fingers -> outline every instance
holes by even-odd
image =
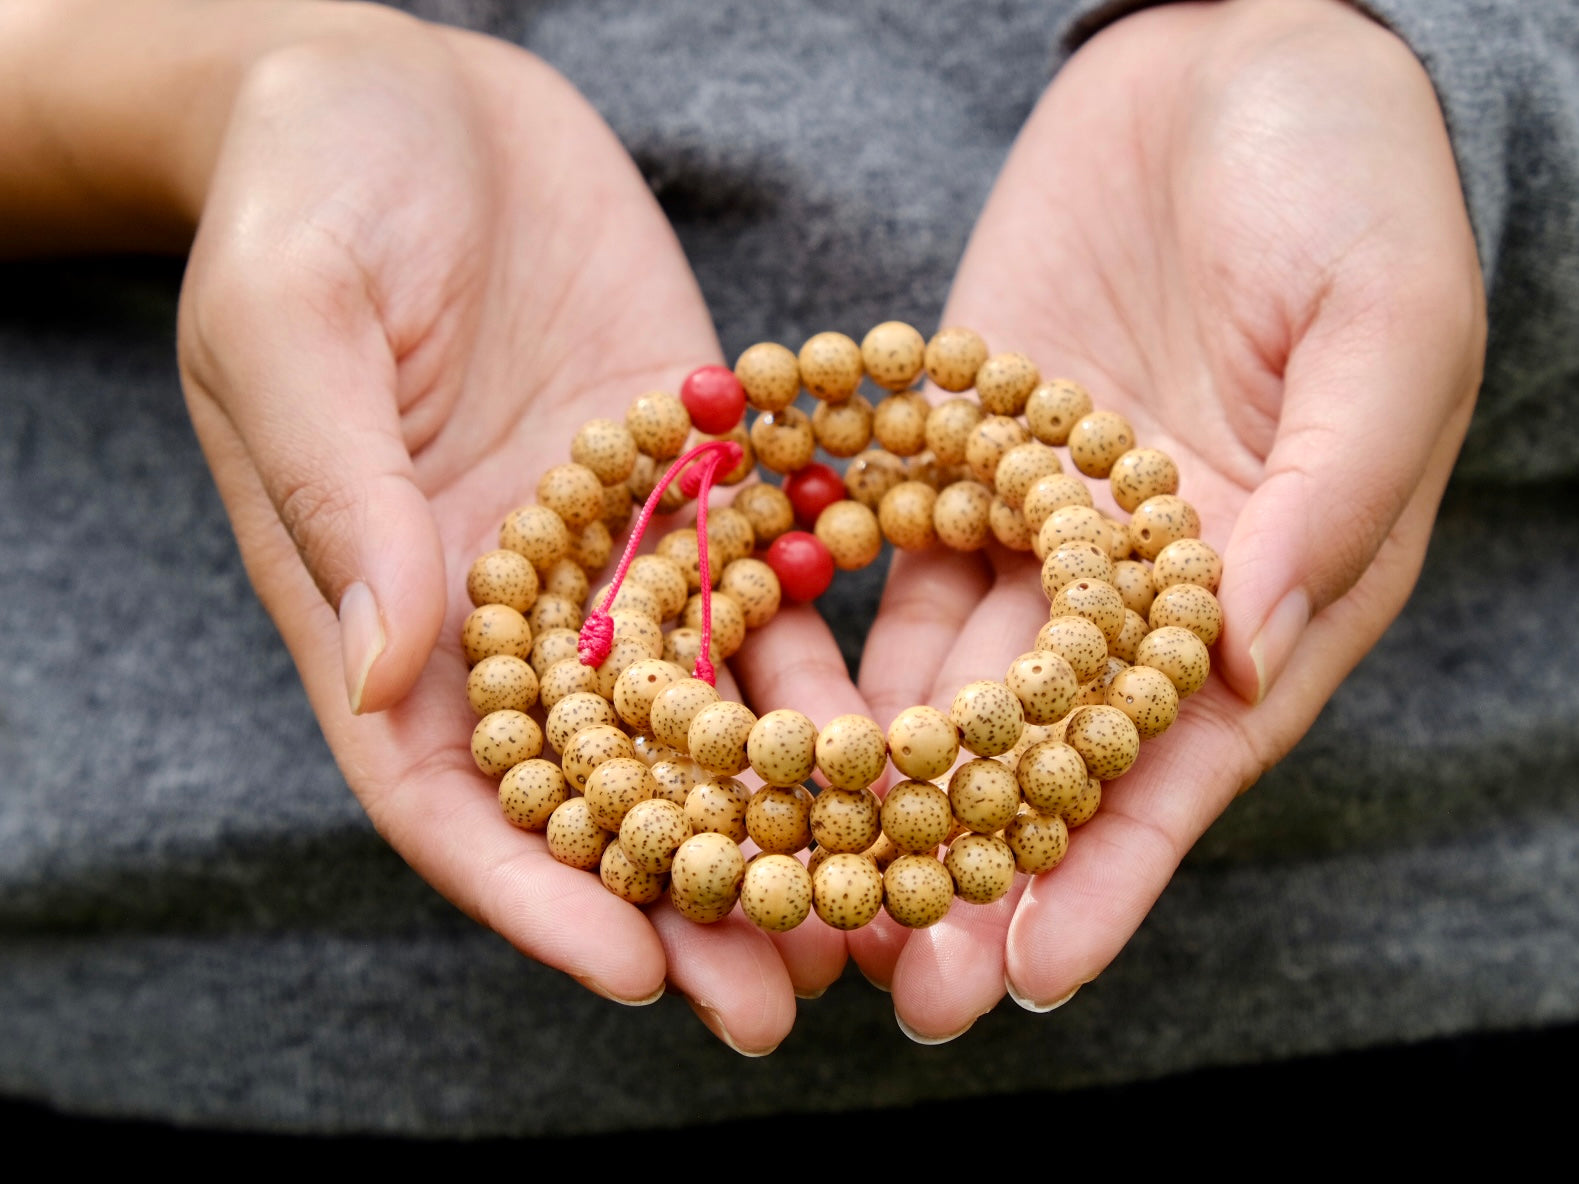
[[[736,1051],[748,1056],[762,1056],[773,1051],[790,1032],[796,1010],[791,978],[773,943],[738,912],[710,926],[695,924],[681,917],[666,901],[650,910],[649,917],[668,958],[671,984],[690,1000],[693,1008],[708,1029]]]
[[[1026,878],[1020,876],[1005,898],[984,906],[956,901],[943,921],[911,935],[895,967],[892,989],[896,1018],[903,1032],[918,1043],[937,1044],[959,1037],[1000,1001],[1005,991],[1005,957],[1006,939]]]

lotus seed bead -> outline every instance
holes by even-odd
[[[903,854],[885,834],[879,834],[877,840],[862,853],[863,857],[870,860],[881,870],[885,870],[892,862]]]
[[[975,382],[977,394],[983,408],[988,415],[1018,416],[1024,411],[1030,394],[1040,381],[1040,374],[1035,364],[1022,353],[1002,353],[990,357],[979,370]]]
[[[908,778],[926,781],[943,776],[953,767],[959,748],[958,730],[948,715],[935,708],[923,705],[906,708],[892,722],[887,733],[887,744],[894,766]]]
[[[586,571],[599,571],[609,562],[613,548],[612,537],[607,526],[599,518],[585,526],[573,541],[570,557]]]
[[[1111,653],[1128,663],[1135,663],[1139,644],[1150,631],[1147,621],[1133,610],[1126,607],[1124,614],[1124,625],[1119,635],[1110,645]]]
[[[636,399],[627,411],[625,423],[641,452],[656,460],[666,460],[678,455],[682,449],[691,430],[690,416],[680,398],[666,392],[649,392]]]
[[[1196,538],[1199,534],[1201,525],[1198,513],[1186,502],[1174,495],[1158,495],[1140,504],[1133,513],[1129,528],[1130,543],[1136,553],[1144,559],[1155,560],[1166,546],[1180,538]]]
[[[490,713],[479,720],[472,734],[471,751],[478,769],[490,778],[500,779],[511,766],[536,757],[542,752],[543,732],[532,718],[520,711],[501,710]]]
[[[1018,739],[1024,724],[1024,713],[1018,698],[1001,682],[983,680],[966,684],[955,696],[950,711],[950,718],[959,730],[962,748],[983,757],[989,757],[1010,750]]]
[[[654,598],[658,621],[665,621],[675,618],[684,608],[689,592],[685,573],[676,561],[661,555],[649,554],[639,556],[631,563],[627,571],[626,584],[634,583],[646,589]]]
[[[1143,741],[1161,734],[1176,721],[1179,705],[1179,696],[1170,679],[1160,671],[1147,666],[1130,666],[1118,674],[1107,687],[1107,704],[1122,711],[1131,719]]]
[[[1061,814],[1075,807],[1086,788],[1088,773],[1083,760],[1077,751],[1065,742],[1049,740],[1037,744],[1026,750],[1016,767],[1015,776],[1025,802],[1038,812],[1046,814]]]
[[[507,771],[500,784],[498,797],[502,813],[511,824],[521,828],[540,832],[545,830],[549,819],[555,809],[571,795],[560,768],[548,761],[534,758],[515,765]]]
[[[846,789],[858,789],[867,787],[877,780],[885,770],[888,757],[885,734],[874,721],[865,716],[850,714],[836,717],[821,729],[815,745],[816,764],[832,787]]]
[[[1094,678],[1082,686],[1077,702],[1080,706],[1101,706],[1107,703],[1107,689],[1115,677],[1129,666],[1128,662],[1110,654]]]
[[[926,928],[940,921],[947,913],[952,903],[954,887],[952,878],[943,864],[929,854],[907,854],[894,859],[883,872],[884,908],[898,924],[911,929]]]
[[[1127,608],[1146,619],[1157,590],[1153,582],[1151,570],[1143,563],[1133,560],[1122,560],[1113,564],[1113,576],[1111,581],[1119,591]]]
[[[662,474],[658,462],[642,452],[626,485],[629,495],[634,501],[644,503],[651,494]]]
[[[872,438],[872,406],[866,399],[857,394],[840,404],[819,403],[815,408],[811,420],[813,432],[818,446],[830,456],[841,458],[852,457],[867,448]]]
[[[554,809],[545,828],[548,848],[553,858],[563,864],[589,871],[598,869],[605,849],[614,841],[614,834],[598,826],[592,819],[585,798],[578,796],[567,799]]]
[[[1101,546],[1086,540],[1061,542],[1043,560],[1041,575],[1042,587],[1050,602],[1069,582],[1080,579],[1093,579],[1110,583],[1113,573],[1113,564]]]
[[[1086,788],[1073,808],[1063,813],[1066,824],[1073,829],[1090,821],[1096,814],[1100,805],[1102,794],[1101,782],[1096,777],[1088,777]]]
[[[1061,817],[1027,810],[1017,815],[1004,829],[1003,838],[1014,854],[1016,870],[1028,874],[1041,874],[1055,867],[1062,861],[1068,850],[1068,826]]]
[[[923,371],[926,343],[918,331],[906,323],[891,321],[882,323],[870,330],[862,341],[860,349],[864,369],[877,385],[891,391],[901,391],[912,385]]]
[[[907,392],[891,395],[878,403],[873,414],[873,435],[884,450],[898,457],[909,457],[920,453],[926,446],[925,431],[931,405],[919,394]]]
[[[933,852],[946,840],[954,824],[949,795],[930,781],[906,780],[891,787],[882,805],[880,818],[883,831],[900,850],[907,852]]]
[[[1069,505],[1053,511],[1044,521],[1038,533],[1038,545],[1039,557],[1044,558],[1062,544],[1079,541],[1092,542],[1105,551],[1109,535],[1106,520],[1100,512],[1087,506]]]
[[[993,535],[1000,544],[1014,551],[1028,552],[1032,550],[1034,538],[1031,530],[1020,511],[1014,508],[1000,496],[995,496],[989,511],[989,525]]]
[[[929,485],[939,491],[958,481],[970,478],[969,470],[964,465],[949,465],[940,461],[929,451],[924,451],[905,462],[906,479],[919,481]]]
[[[993,758],[1003,763],[1012,770],[1017,768],[1019,761],[1025,752],[1035,745],[1051,738],[1051,725],[1042,725],[1027,723],[1023,729],[1020,738],[1010,750]]]
[[[846,470],[844,480],[849,497],[875,512],[888,491],[907,479],[905,460],[880,449],[863,451],[853,458]]]
[[[629,639],[641,642],[645,646],[649,656],[656,657],[662,654],[663,632],[658,622],[653,615],[616,607],[610,614],[615,640]]]
[[[598,666],[598,693],[612,702],[616,682],[626,669],[638,662],[662,656],[653,654],[650,645],[644,640],[631,637],[615,636],[608,654]]]
[[[839,570],[854,571],[870,565],[880,555],[883,539],[877,516],[870,510],[854,500],[841,500],[830,505],[817,517],[814,534],[824,544]]]
[[[671,897],[679,908],[728,905],[713,920],[721,919],[737,900],[745,869],[745,859],[736,842],[716,832],[702,832],[684,841],[676,851],[671,867]]]
[[[475,560],[468,571],[467,592],[473,605],[500,604],[506,605],[523,614],[530,608],[538,593],[539,581],[536,571],[526,557],[508,549],[500,549],[486,553]]]
[[[969,903],[987,904],[1002,898],[1012,886],[1016,868],[1013,852],[1003,840],[992,835],[977,833],[961,836],[950,846],[944,863],[954,883],[956,895]]]
[[[1090,775],[1104,782],[1118,777],[1130,767],[1138,754],[1140,739],[1136,726],[1124,712],[1109,706],[1082,706],[1070,715],[1064,739],[1082,758]]]
[[[740,558],[726,564],[718,589],[740,608],[747,629],[756,629],[766,625],[778,612],[782,597],[781,589],[777,576],[769,565],[755,558]]]
[[[754,484],[743,489],[736,495],[732,505],[746,517],[751,526],[757,545],[765,547],[782,534],[794,528],[794,512],[787,496],[776,486],[765,484]]]
[[[811,719],[800,712],[789,709],[778,709],[761,716],[752,727],[747,744],[748,757],[752,770],[768,785],[778,787],[798,785],[810,777],[816,765],[816,748],[818,729]]]
[[[566,659],[577,660],[579,640],[576,630],[567,628],[546,630],[532,641],[528,659],[541,682],[549,668],[558,662]]]
[[[860,347],[849,337],[841,333],[829,331],[814,335],[804,343],[797,357],[801,383],[814,397],[830,402],[841,402],[855,394],[864,373]]]
[[[1010,665],[1004,682],[1020,701],[1026,722],[1037,725],[1052,724],[1067,714],[1080,690],[1080,682],[1070,664],[1058,653],[1036,650],[1021,655]]]
[[[994,495],[988,487],[975,481],[957,481],[939,493],[933,508],[933,523],[938,539],[953,550],[968,552],[981,549],[991,536],[990,513]]]
[[[579,604],[562,597],[545,593],[538,596],[526,618],[534,636],[556,629],[578,630],[582,622],[583,616]]]
[[[639,801],[629,807],[618,828],[619,844],[631,864],[645,872],[662,874],[668,872],[679,845],[693,834],[685,809],[671,801],[654,797]],[[600,772],[609,768],[603,765]]]
[[[1109,531],[1108,552],[1110,559],[1115,563],[1131,559],[1133,551],[1129,536],[1127,523],[1105,516],[1105,521]]]
[[[743,842],[747,839],[746,812],[753,793],[733,777],[707,778],[696,782],[685,798],[685,809],[692,828],[697,833],[714,832],[726,835],[736,842]]]
[[[725,699],[704,707],[694,715],[688,733],[688,754],[707,771],[716,775],[732,776],[749,766],[747,744],[751,730],[756,722],[756,715],[742,704]]]
[[[720,471],[715,478],[718,485],[731,486],[739,484],[754,473],[757,463],[748,428],[740,421],[729,431],[714,435],[695,433],[688,439],[686,450],[711,441],[730,441],[741,448],[741,457],[734,467],[726,471]],[[669,488],[674,492],[679,492],[678,481]]]
[[[737,654],[745,642],[747,627],[742,608],[722,590],[713,593],[711,599],[712,621],[712,641],[725,661]],[[684,627],[700,630],[702,611],[701,596],[690,597],[680,621]]]
[[[1101,629],[1109,647],[1118,638],[1123,629],[1125,608],[1117,589],[1104,581],[1096,579],[1077,579],[1068,583],[1056,593],[1051,602],[1051,617],[1078,616],[1090,620]]]
[[[1038,531],[1053,511],[1069,506],[1093,507],[1091,492],[1080,479],[1068,474],[1059,473],[1039,477],[1027,491],[1022,506],[1026,521],[1033,531]]]
[[[663,657],[688,670],[694,670],[701,651],[701,635],[698,629],[683,626],[672,630],[664,636]],[[710,646],[709,659],[715,669],[721,666],[725,660],[718,644],[715,640]]]
[[[869,788],[847,790],[829,787],[816,794],[810,817],[812,836],[819,846],[835,852],[861,853],[873,844],[881,833],[879,800]]]
[[[1028,397],[1025,413],[1032,434],[1044,444],[1059,446],[1067,442],[1072,429],[1078,421],[1093,411],[1094,405],[1090,395],[1079,384],[1068,380],[1060,379],[1039,384]]]
[[[734,507],[721,507],[710,510],[708,520],[708,536],[719,552],[724,567],[736,560],[748,557],[754,552],[756,545],[755,535],[748,518]]]
[[[583,793],[594,821],[602,828],[618,832],[627,812],[638,802],[648,800],[656,795],[657,787],[646,763],[632,756],[611,758],[594,766],[586,777]]]
[[[942,464],[959,465],[965,462],[967,444],[970,433],[983,418],[981,406],[974,400],[956,397],[935,406],[929,412],[925,432],[925,444]]]
[[[960,824],[978,833],[988,833],[1001,829],[1020,807],[1020,792],[1014,772],[998,761],[979,758],[962,764],[950,778],[948,794],[953,818]]]
[[[819,917],[832,928],[847,931],[862,927],[875,918],[883,904],[883,874],[873,861],[854,853],[834,853],[824,860],[813,875],[813,905]]]
[[[544,727],[547,744],[556,753],[562,752],[571,735],[582,727],[598,724],[616,724],[618,718],[611,704],[596,693],[597,677],[595,669],[582,665],[577,659],[567,659],[553,665],[545,675],[541,685],[540,701],[547,710],[547,719]]]
[[[1096,676],[1107,656],[1108,649],[1106,639],[1100,628],[1085,618],[1076,616],[1061,616],[1050,619],[1037,634],[1035,648],[1039,651],[1050,651],[1064,658],[1082,684]]]
[[[813,894],[811,875],[801,863],[792,856],[781,854],[766,854],[753,859],[746,868],[740,892],[740,902],[743,912],[752,923],[768,932],[780,933],[792,930],[804,921],[811,911]]]
[[[700,591],[701,583],[698,536],[695,527],[691,526],[669,532],[658,544],[657,553],[676,562],[686,576],[688,591],[692,593]],[[721,557],[715,544],[708,540],[708,555],[710,575],[715,581],[722,570]]]
[[[1062,466],[1054,449],[1035,441],[1014,446],[1004,453],[997,466],[994,476],[995,489],[1012,507],[1021,508],[1031,486],[1042,477],[1058,474],[1062,471]]]
[[[632,499],[628,482],[615,486],[605,486],[603,492],[604,507],[601,519],[613,534],[618,534],[628,526],[632,515]],[[638,460],[643,458],[639,455]]]
[[[770,853],[792,854],[805,848],[811,841],[810,818],[813,802],[812,795],[802,786],[780,787],[764,787],[753,793],[746,808],[746,826],[749,837],[762,851]]]
[[[628,479],[633,468],[639,451],[635,439],[625,426],[608,419],[596,418],[586,422],[573,438],[571,446],[572,460],[595,474],[602,486],[610,486],[622,483]]]
[[[1222,631],[1223,621],[1222,609],[1215,595],[1203,587],[1193,584],[1175,584],[1159,592],[1149,615],[1149,622],[1154,630],[1169,626],[1181,626],[1195,633],[1208,647],[1216,643]]]
[[[676,753],[671,757],[657,760],[649,767],[658,788],[655,796],[685,806],[690,793],[703,781],[712,779],[687,756]]]
[[[1029,434],[1017,420],[1001,415],[990,415],[983,418],[968,434],[966,446],[966,465],[977,480],[987,484],[992,483],[1003,456],[1012,449],[1029,441]]]
[[[639,617],[656,624],[663,616],[663,605],[658,595],[643,584],[627,579],[610,602],[609,595],[613,588],[612,581],[596,589],[588,598],[589,607],[607,612]]]
[[[1154,587],[1159,591],[1175,584],[1196,584],[1215,594],[1218,589],[1222,572],[1222,560],[1214,548],[1198,538],[1183,538],[1170,543],[1157,555],[1152,573]]]
[[[579,531],[600,517],[603,509],[602,484],[593,471],[579,464],[567,464],[550,468],[540,478],[537,487],[538,502],[558,515],[572,533]]]
[[[471,670],[467,680],[467,695],[474,712],[480,717],[499,710],[529,711],[537,702],[539,687],[537,677],[525,659],[513,655],[501,654],[486,657]]]
[[[521,613],[506,605],[486,605],[476,608],[466,619],[461,634],[462,645],[468,664],[474,666],[490,656],[507,655],[524,658],[531,652],[533,632],[525,617]]]
[[[613,681],[612,702],[621,719],[632,729],[644,732],[650,728],[650,711],[653,700],[664,687],[688,677],[687,672],[675,664],[656,658],[646,658],[631,663]]]
[[[544,572],[541,581],[541,591],[563,597],[576,603],[584,603],[590,591],[590,582],[586,573],[573,559],[566,557],[552,563]]]
[[[751,346],[740,355],[733,369],[751,405],[759,411],[770,412],[779,410],[794,402],[800,390],[799,369],[795,354],[786,347],[777,343],[763,342]]]
[[[1195,692],[1204,685],[1210,669],[1210,658],[1206,643],[1195,632],[1179,626],[1163,626],[1148,633],[1137,649],[1136,664],[1158,669],[1168,676],[1182,699]]]
[[[571,548],[571,537],[569,529],[557,513],[545,506],[533,505],[519,508],[508,515],[501,527],[499,539],[500,547],[522,554],[540,573],[557,560],[567,556]]]
[[[576,730],[561,751],[561,766],[568,782],[574,790],[584,793],[589,777],[596,768],[609,760],[622,759],[634,759],[634,751],[629,738],[621,729],[612,725],[597,724]]]
[[[896,547],[905,550],[924,550],[936,544],[937,534],[932,520],[938,493],[922,482],[908,481],[896,485],[885,494],[878,508],[877,517],[882,535]]]
[[[720,696],[713,686],[699,679],[685,678],[661,688],[653,700],[649,712],[649,720],[654,733],[660,741],[682,753],[689,753],[689,730],[696,714],[704,708],[720,701]]]
[[[1114,464],[1126,452],[1135,446],[1135,434],[1127,420],[1119,413],[1098,411],[1084,416],[1074,426],[1069,435],[1068,444],[1071,459],[1083,475],[1095,478],[1108,477]]]
[[[683,757],[677,751],[663,744],[648,732],[633,730],[631,737],[633,750],[637,759],[641,760],[650,768],[661,759]]]
[[[649,871],[638,867],[633,863],[620,843],[616,841],[608,844],[603,851],[599,868],[600,881],[610,893],[629,903],[639,906],[651,903],[661,898],[667,886],[667,877],[663,871]]]
[[[779,411],[760,414],[750,428],[751,441],[760,465],[778,473],[789,473],[804,467],[815,457],[816,441],[810,418],[796,407],[790,406]]]
[[[947,327],[938,331],[927,344],[924,355],[925,368],[931,381],[944,390],[957,393],[969,389],[975,382],[977,373],[988,358],[988,348],[983,338],[973,330],[961,327]]]
[[[1122,454],[1113,465],[1109,479],[1114,501],[1126,512],[1133,512],[1142,502],[1157,495],[1178,493],[1179,475],[1176,465],[1166,453],[1150,448],[1134,448]]]

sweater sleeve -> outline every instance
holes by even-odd
[[[1458,471],[1464,476],[1521,480],[1579,478],[1579,0],[1356,0],[1356,6],[1398,35],[1417,55],[1433,82],[1449,131],[1487,285],[1490,332],[1485,383]],[[1150,5],[1146,0],[1091,0],[1073,6],[1059,30],[1062,49],[1068,54],[1108,24]]]

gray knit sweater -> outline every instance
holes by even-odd
[[[796,1032],[771,1059],[745,1062],[716,1043],[676,998],[634,1012],[597,999],[459,916],[380,842],[334,768],[282,647],[252,596],[181,404],[172,346],[178,272],[169,266],[74,264],[0,268],[0,1092],[90,1112],[275,1129],[562,1133],[1133,1079],[1196,1067],[1579,1019],[1579,650],[1570,621],[1579,572],[1579,247],[1579,5],[1569,0],[1385,0],[1367,6],[1406,38],[1429,67],[1447,113],[1490,289],[1491,345],[1485,391],[1416,596],[1295,752],[1211,830],[1115,966],[1058,1013],[1034,1017],[1006,1003],[953,1045],[921,1049],[898,1033],[887,998],[854,978],[803,1006]],[[607,117],[646,172],[678,229],[717,320],[725,351],[898,317],[933,326],[974,216],[1059,50],[1118,9],[1035,0],[964,4],[500,3],[430,1],[417,10],[525,42],[565,72]],[[881,576],[845,585],[836,612],[854,654]]]

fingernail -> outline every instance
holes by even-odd
[[[371,668],[385,648],[386,640],[379,612],[371,590],[365,583],[359,581],[350,585],[342,595],[339,610],[340,633],[348,698],[352,714],[360,714],[364,688]]]
[[[812,991],[795,991],[795,997],[800,1000],[809,1001],[819,999],[826,993],[827,988],[823,987]]]
[[[1309,597],[1303,588],[1295,588],[1286,594],[1269,615],[1249,647],[1249,654],[1257,672],[1257,704],[1263,701],[1283,669],[1311,617]]]
[[[934,1046],[944,1044],[959,1038],[971,1029],[976,1021],[973,1019],[962,1028],[955,1032],[941,1036],[926,1036],[911,1028],[896,1012],[895,1017],[896,1023],[905,1036],[915,1043],[925,1046]]]
[[[741,1047],[735,1040],[724,1025],[718,1012],[710,1007],[692,1000],[690,1004],[696,1015],[713,1034],[731,1049],[740,1055],[750,1058],[759,1058],[769,1055],[777,1048],[777,1044],[763,1050],[752,1050]]]
[[[623,997],[606,989],[592,979],[574,976],[577,982],[590,991],[604,998],[627,1007],[639,1007],[653,1004],[665,995],[665,986],[661,983],[655,992],[648,996],[639,998]]]
[[[891,984],[880,982],[867,974],[864,968],[858,967],[863,978],[873,987],[884,993],[891,994],[892,990]]]
[[[1006,976],[1005,981],[1006,992],[1015,1003],[1022,1008],[1033,1013],[1045,1013],[1058,1009],[1071,1000],[1080,989],[1078,985],[1063,996],[1049,1003],[1042,1003],[1021,994]]]

